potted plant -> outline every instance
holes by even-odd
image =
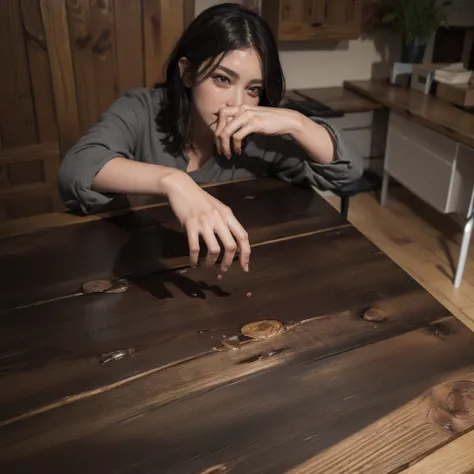
[[[445,11],[446,7],[453,3],[451,0],[386,0],[383,9],[383,15],[381,19],[382,24],[390,26],[394,32],[400,33],[402,37],[402,56],[401,61],[407,63],[422,63],[427,43],[438,28],[440,26],[445,23]]]

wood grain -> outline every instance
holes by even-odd
[[[50,64],[53,86],[57,120],[59,125],[59,141],[62,154],[73,145],[80,136],[80,131],[76,91],[76,84],[73,67],[69,37],[69,32],[65,0],[58,1],[54,0],[41,0],[41,9]]]
[[[422,457],[422,459],[414,461],[408,468],[402,471],[405,474],[443,474],[447,472],[451,474],[471,474],[474,467],[474,451],[472,448],[474,445],[474,431],[470,431],[437,450],[433,453]]]
[[[122,95],[128,90],[132,88],[144,85],[144,61],[142,19],[142,5],[140,0],[114,0],[113,8],[114,12],[116,64],[117,71],[116,76],[118,95]]]
[[[453,321],[444,325],[450,335],[440,336],[428,327],[321,359],[312,356],[320,344],[310,337],[302,338],[285,352],[260,360],[248,359],[248,352],[217,353],[182,363],[97,395],[2,427],[0,431],[0,440],[3,452],[2,466],[5,471],[27,471],[40,464],[50,472],[79,472],[92,466],[104,473],[126,468],[143,473],[155,468],[162,472],[200,472],[216,464],[224,464],[235,473],[282,472],[295,468],[296,472],[355,473],[390,472],[427,451],[443,444],[455,434],[427,420],[429,407],[426,398],[432,388],[448,380],[474,380],[473,334],[465,330],[459,322]],[[69,462],[73,454],[81,459],[80,466]]]
[[[450,103],[434,97],[425,95],[419,92],[404,88],[393,86],[384,81],[347,81],[343,84],[346,88],[378,102],[396,112],[409,117],[413,121],[454,139],[468,146],[474,147],[474,115],[460,110]]]
[[[364,112],[376,110],[383,107],[378,103],[367,99],[342,87],[328,87],[326,88],[315,88],[297,89],[293,91],[298,95],[307,98],[313,99],[329,107],[336,112],[349,113]]]
[[[0,395],[0,412],[9,414],[9,418],[75,394],[96,389],[127,378],[135,374],[212,351],[214,347],[226,347],[221,339],[239,335],[241,327],[250,322],[271,318],[288,324],[314,320],[314,342],[323,341],[318,357],[326,357],[330,354],[413,330],[449,316],[448,312],[392,262],[353,228],[344,229],[258,246],[253,249],[252,270],[248,275],[235,267],[219,281],[215,271],[203,268],[182,270],[129,279],[130,287],[123,293],[79,296],[17,310],[3,314],[0,320],[0,330],[4,337],[0,343],[2,384],[5,388]],[[100,363],[101,355],[120,350],[130,351],[132,358],[103,369]],[[386,322],[375,324],[362,319],[363,312],[370,307],[380,307],[387,315]],[[312,275],[325,275],[324,280],[315,285]],[[298,313],[293,309],[298,301]]]
[[[85,133],[88,128],[97,121],[101,112],[99,105],[99,92],[96,76],[95,65],[92,50],[92,43],[97,41],[97,37],[93,38],[91,29],[90,8],[89,0],[67,0],[67,8],[68,20],[71,38],[71,53],[74,66],[74,79],[76,83],[76,88],[78,111],[81,134]]]
[[[189,263],[189,251],[186,236],[169,206],[161,206],[107,219],[2,240],[0,251],[0,266],[6,269],[4,281],[1,282],[4,291],[0,297],[0,309],[76,293],[85,281],[101,278],[117,278],[132,274],[175,268]],[[299,189],[285,183],[270,179],[244,182],[208,188],[210,193],[233,209],[234,213],[249,233],[251,245],[292,235],[348,225],[320,196],[308,189]],[[202,255],[207,251],[203,244]],[[94,245],[83,245],[91,241]]]
[[[163,69],[170,53],[172,49],[182,33],[185,20],[184,15],[185,11],[183,2],[177,2],[174,0],[162,0],[159,2],[152,0],[143,0],[143,25],[144,39],[145,61],[145,86],[151,87],[164,79]]]
[[[0,3],[0,45],[0,63],[2,67],[0,94],[0,101],[2,105],[0,115],[1,124],[2,146],[7,147],[31,144],[37,142],[37,137],[32,95],[29,77],[29,71],[25,45],[25,40],[21,18],[20,5],[17,0],[5,0]]]
[[[52,80],[43,22],[41,15],[40,4],[37,0],[21,0],[20,2],[23,25],[26,38],[26,45],[28,57],[29,69],[31,77],[31,86],[33,90],[34,108],[38,138],[39,142],[54,142],[58,140],[58,131],[54,103]]]

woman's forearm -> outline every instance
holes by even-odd
[[[104,193],[141,194],[163,195],[167,196],[170,183],[179,175],[185,175],[182,171],[169,167],[133,161],[121,157],[117,157],[106,163],[95,177],[92,187],[93,190]]]
[[[302,115],[299,128],[291,133],[293,137],[306,152],[312,161],[323,164],[328,164],[333,161],[334,153],[334,143],[329,131],[325,127]]]

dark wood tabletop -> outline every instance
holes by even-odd
[[[0,318],[0,472],[41,472],[157,473],[393,473],[424,466],[429,456],[442,455],[448,445],[455,451],[457,463],[469,461],[469,450],[461,449],[474,431],[474,335],[414,280],[343,218],[316,193],[271,180],[255,180],[207,189],[231,207],[249,232],[252,248],[249,274],[242,271],[237,263],[222,277],[216,269],[188,267],[186,242],[167,205],[161,205],[117,216],[0,239],[2,276],[9,289],[1,297],[3,308]],[[113,288],[95,293],[80,291],[81,284],[100,277],[110,279]]]

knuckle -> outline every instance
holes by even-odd
[[[234,242],[233,244],[230,244],[226,245],[225,249],[229,252],[233,252],[232,253],[236,252],[237,248],[237,246]]]
[[[220,252],[220,248],[218,247],[213,247],[209,248],[209,255],[214,256],[218,256]]]
[[[241,241],[248,242],[249,238],[248,233],[245,231],[244,231],[240,233],[239,238]]]
[[[232,209],[228,206],[224,205],[221,212],[222,212],[222,214],[228,217],[233,215],[233,213]]]

